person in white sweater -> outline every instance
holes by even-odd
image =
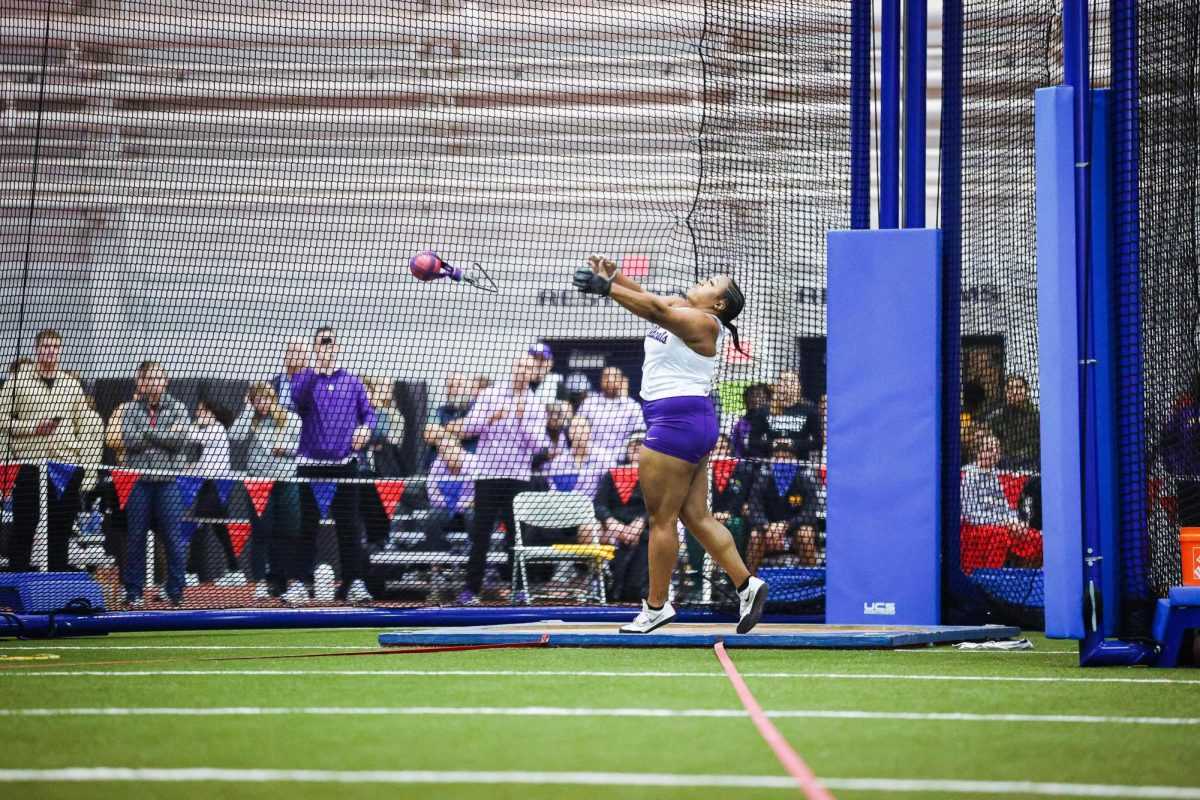
[[[295,562],[297,534],[300,522],[299,485],[286,479],[294,477],[302,423],[298,415],[288,410],[280,401],[273,386],[268,382],[257,382],[250,387],[245,408],[228,432],[231,440],[248,443],[247,472],[251,477],[275,480],[262,513],[251,519],[250,556],[251,577],[256,583],[255,598],[283,597],[300,602],[307,602],[307,591],[301,583]]]
[[[229,411],[213,400],[201,400],[198,404],[194,424],[190,431],[190,439],[201,447],[198,458],[190,465],[193,471],[211,478],[229,478],[232,472],[228,426],[232,421]],[[239,567],[238,560],[226,525],[212,520],[224,519],[228,514],[214,480],[209,480],[204,483],[195,502],[190,516],[202,520],[201,525],[209,526],[222,550],[227,570],[213,581],[214,585],[226,587],[246,585],[246,577]],[[196,523],[186,523],[186,527],[193,530],[191,537],[193,542],[197,541],[195,533]],[[194,545],[191,549],[192,566],[197,566],[197,554]]]

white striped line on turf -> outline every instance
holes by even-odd
[[[653,773],[494,771],[366,771],[261,769],[76,767],[53,769],[0,769],[0,782],[169,782],[416,784],[494,784],[743,788],[795,790],[795,784],[789,777],[749,775],[692,775]],[[822,779],[831,790],[967,794],[1058,796],[1101,798],[1132,798],[1138,800],[1200,800],[1200,789],[1192,787],[1063,783],[1057,782],[940,780],[871,778]]]
[[[312,706],[306,707],[127,707],[0,709],[0,717],[127,716],[484,716],[532,717],[713,718],[738,718],[747,715],[739,709],[578,708],[568,707],[354,707]],[[1180,717],[1077,715],[996,714],[953,712],[898,712],[814,709],[810,710],[779,710],[766,712],[769,717],[777,718],[931,721],[936,722],[998,722],[1175,726],[1199,726],[1200,717]]]
[[[712,672],[565,670],[330,670],[271,669],[253,670],[238,669],[218,670],[130,670],[42,669],[32,668],[28,670],[0,670],[0,679],[8,677],[129,677],[192,676],[323,676],[508,677],[545,678],[550,677],[663,678],[725,678],[724,674]],[[983,675],[937,675],[869,673],[807,673],[751,672],[742,674],[747,678],[775,679],[884,680],[917,681],[1047,683],[1182,685],[1200,685],[1200,679],[1102,677],[1056,677]]]

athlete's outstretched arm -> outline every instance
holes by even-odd
[[[608,296],[620,305],[636,315],[663,328],[681,338],[690,346],[704,351],[715,350],[716,331],[717,321],[709,315],[682,304],[681,298],[660,296],[643,290],[634,292],[614,282],[610,289]]]

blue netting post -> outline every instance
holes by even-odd
[[[872,0],[852,0],[851,9],[850,156],[851,229],[864,230],[870,228],[870,148],[871,126],[871,62]]]
[[[927,19],[927,0],[907,0],[904,24],[904,128],[904,228],[925,228],[926,111]]]
[[[942,361],[942,455],[943,599],[954,599],[955,607],[945,605],[943,619],[948,625],[962,620],[956,615],[959,605],[979,596],[979,591],[961,569],[960,499],[961,439],[961,339],[960,320],[962,256],[962,106],[963,0],[945,0],[943,7],[942,52],[942,104],[940,225],[943,232]],[[969,609],[961,619],[971,618]]]
[[[1074,89],[1073,131],[1075,160],[1075,221],[1077,301],[1079,305],[1080,406],[1082,413],[1083,536],[1084,540],[1085,636],[1080,645],[1080,663],[1084,666],[1137,663],[1148,658],[1149,652],[1140,645],[1104,641],[1101,532],[1098,522],[1100,513],[1097,462],[1095,335],[1091,298],[1090,220],[1091,166],[1091,93],[1089,77],[1088,7],[1085,0],[1064,0],[1064,71],[1066,84]]]
[[[883,0],[881,48],[879,190],[879,228],[884,229],[894,229],[899,227],[900,119],[901,5],[899,0]]]
[[[1144,405],[1139,229],[1139,141],[1138,4],[1136,0],[1113,0],[1111,8],[1112,86],[1114,306],[1117,329],[1116,346],[1117,459],[1119,464],[1118,493],[1121,512],[1118,520],[1119,570],[1123,620],[1150,611],[1155,597],[1147,579],[1150,560],[1148,531],[1145,412]]]

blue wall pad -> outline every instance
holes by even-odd
[[[1168,598],[1158,600],[1153,628],[1154,637],[1162,646],[1155,665],[1162,667],[1178,667],[1186,630],[1200,630],[1200,587],[1176,587],[1170,589]]]
[[[1072,89],[1065,87],[1037,89],[1035,102],[1037,231],[1039,375],[1045,590],[1045,621],[1047,637],[1077,639],[1084,638],[1083,602],[1082,499],[1078,309],[1077,302]]]
[[[836,623],[936,625],[940,621],[941,463],[941,237],[937,229],[838,231],[828,233],[828,363],[827,622]]]
[[[32,573],[0,573],[0,607],[7,607],[18,613],[44,613],[60,610],[69,603],[81,601],[93,610],[101,611],[105,608],[101,588],[89,574],[80,572]]]
[[[379,634],[379,644],[387,646],[438,646],[527,643],[540,641],[546,634],[549,646],[576,647],[596,646],[611,647],[711,647],[721,640],[729,648],[827,648],[834,649],[893,648],[965,641],[1004,639],[1019,635],[1020,628],[1005,626],[852,626],[760,624],[750,634],[736,635],[732,625],[674,623],[649,634],[621,634],[614,625],[602,623],[574,623],[555,620],[545,620],[537,623],[517,625],[433,629]]]
[[[548,615],[570,621],[602,621],[608,623],[625,624],[637,613],[632,606],[566,607],[534,607],[496,606],[465,608],[332,608],[151,611],[126,611],[84,615],[60,614],[51,619],[47,614],[8,614],[0,616],[0,636],[79,636],[132,632],[313,628],[336,628],[400,626],[475,626],[485,624],[507,624],[540,621]],[[679,610],[678,617],[681,622],[734,623],[737,617],[730,613],[699,610]],[[821,621],[811,615],[767,614],[763,621],[786,623],[811,623]]]

